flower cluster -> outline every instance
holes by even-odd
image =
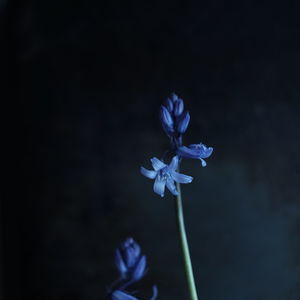
[[[188,111],[184,111],[184,104],[183,100],[173,93],[170,96],[161,107],[160,112],[160,118],[162,126],[170,141],[171,147],[170,151],[174,152],[175,155],[169,165],[165,164],[164,161],[154,157],[151,160],[154,171],[145,169],[142,166],[140,170],[143,175],[151,179],[155,179],[153,191],[162,197],[164,196],[165,185],[173,195],[178,195],[174,182],[183,183],[190,183],[193,178],[183,174],[177,173],[176,171],[182,158],[199,159],[203,167],[205,167],[206,163],[204,159],[209,157],[213,151],[213,147],[208,147],[201,143],[197,144],[192,144],[188,146],[183,146],[182,141],[183,135],[187,130],[190,120],[190,115]]]
[[[184,111],[184,103],[182,99],[178,98],[178,96],[174,93],[170,95],[170,96],[161,107],[160,112],[160,119],[164,130],[171,140],[171,144],[172,148],[175,148],[181,144],[182,140],[182,135],[184,134],[188,127],[190,119],[190,115],[188,111]]]
[[[112,292],[110,292],[110,300],[139,300],[135,297],[131,293],[126,290],[129,286],[143,278],[145,274],[146,270],[146,256],[141,254],[141,250],[139,245],[131,238],[127,238],[122,244],[120,248],[116,249],[115,256],[115,261],[120,277],[114,284],[118,287],[114,287]],[[153,288],[153,297],[149,300],[154,300],[157,296],[157,289],[155,285]]]

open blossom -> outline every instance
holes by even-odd
[[[193,178],[190,176],[186,175],[176,172],[178,166],[179,160],[178,156],[173,156],[171,163],[167,165],[159,159],[155,157],[151,159],[152,166],[154,170],[148,170],[141,166],[141,173],[145,176],[151,179],[155,179],[153,188],[154,192],[163,197],[164,195],[165,185],[174,196],[178,195],[177,188],[176,190],[175,182],[182,183],[186,184],[192,182]]]
[[[204,168],[206,165],[204,158],[208,158],[212,153],[213,152],[213,148],[212,147],[208,147],[201,143],[198,144],[192,144],[187,147],[186,146],[182,146],[178,147],[177,152],[178,155],[185,158],[197,159],[201,160],[201,163]]]

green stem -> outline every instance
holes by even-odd
[[[198,300],[198,298],[194,279],[192,265],[190,256],[188,243],[185,229],[183,211],[182,200],[180,184],[176,183],[178,194],[175,198],[176,208],[177,221],[180,238],[181,247],[182,247],[184,261],[185,269],[190,297],[191,300]]]

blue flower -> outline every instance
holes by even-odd
[[[167,165],[157,158],[155,157],[151,159],[152,166],[154,170],[150,170],[143,168],[142,166],[140,170],[143,175],[151,179],[155,179],[153,188],[154,192],[162,197],[164,196],[165,186],[168,188],[173,195],[178,195],[175,184],[174,182],[183,183],[188,183],[192,182],[193,178],[189,176],[176,172],[178,166],[179,160],[178,156],[174,156],[170,164]]]
[[[172,147],[176,147],[181,144],[181,138],[182,134],[184,134],[187,129],[189,124],[190,118],[189,112],[185,111],[184,113],[184,103],[182,99],[178,98],[178,96],[173,93],[170,97],[166,99],[165,103],[161,106],[160,113],[160,118],[163,128],[166,133],[171,139]]]
[[[137,300],[139,299],[125,292],[120,290],[117,290],[112,293],[111,298],[113,300]],[[158,294],[158,291],[156,286],[153,286],[153,294],[150,300],[155,300]]]
[[[144,276],[146,267],[146,257],[143,255],[141,255],[140,247],[132,238],[128,238],[124,242],[119,249],[116,249],[115,256],[115,262],[118,269],[120,273],[121,278],[130,282],[131,283],[135,282],[139,280]]]
[[[213,152],[213,148],[212,147],[208,147],[201,143],[199,144],[192,144],[187,147],[185,146],[179,146],[177,150],[177,154],[181,157],[195,159],[200,159],[201,161],[202,166],[205,167],[206,165],[204,158],[208,158],[212,153]]]
[[[146,257],[141,254],[141,250],[139,245],[131,238],[132,237],[128,238],[122,243],[120,248],[116,249],[115,258],[115,262],[120,274],[120,278],[114,282],[108,290],[109,299],[114,300],[139,300],[126,290],[129,286],[138,281],[145,275],[146,269]],[[150,300],[155,300],[158,294],[157,286],[153,286],[153,295]]]

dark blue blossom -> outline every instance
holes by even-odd
[[[121,246],[119,249],[116,249],[115,258],[116,265],[120,273],[121,278],[128,281],[133,282],[140,280],[144,276],[145,272],[146,264],[146,257],[143,255],[141,255],[140,247],[132,238],[128,238]]]
[[[212,153],[213,152],[213,148],[212,147],[208,147],[201,143],[199,144],[192,144],[187,147],[185,146],[179,146],[177,150],[177,154],[181,157],[201,160],[201,163],[204,168],[206,165],[204,158],[208,158]]]
[[[172,148],[176,148],[177,146],[181,145],[182,134],[184,134],[187,129],[189,124],[190,118],[189,112],[185,111],[184,113],[184,104],[183,100],[179,98],[176,94],[172,93],[170,96],[161,107],[160,112],[160,117],[163,129],[169,137],[171,141]]]
[[[152,166],[154,170],[148,170],[141,166],[141,173],[145,176],[151,179],[155,179],[153,188],[154,192],[162,197],[164,196],[165,186],[168,188],[173,195],[178,195],[178,193],[174,182],[183,183],[190,183],[194,179],[190,176],[186,175],[176,172],[178,167],[179,159],[177,155],[172,158],[171,164],[167,165],[159,159],[155,157],[151,159]]]
[[[115,257],[115,262],[117,267],[120,274],[120,278],[113,283],[109,289],[108,292],[109,299],[114,300],[140,300],[131,294],[133,294],[126,289],[130,286],[141,279],[145,275],[146,269],[146,256],[141,254],[141,250],[139,245],[130,237],[125,240],[117,250],[116,248]],[[150,300],[155,300],[157,296],[158,292],[157,287],[153,285],[153,295]]]

